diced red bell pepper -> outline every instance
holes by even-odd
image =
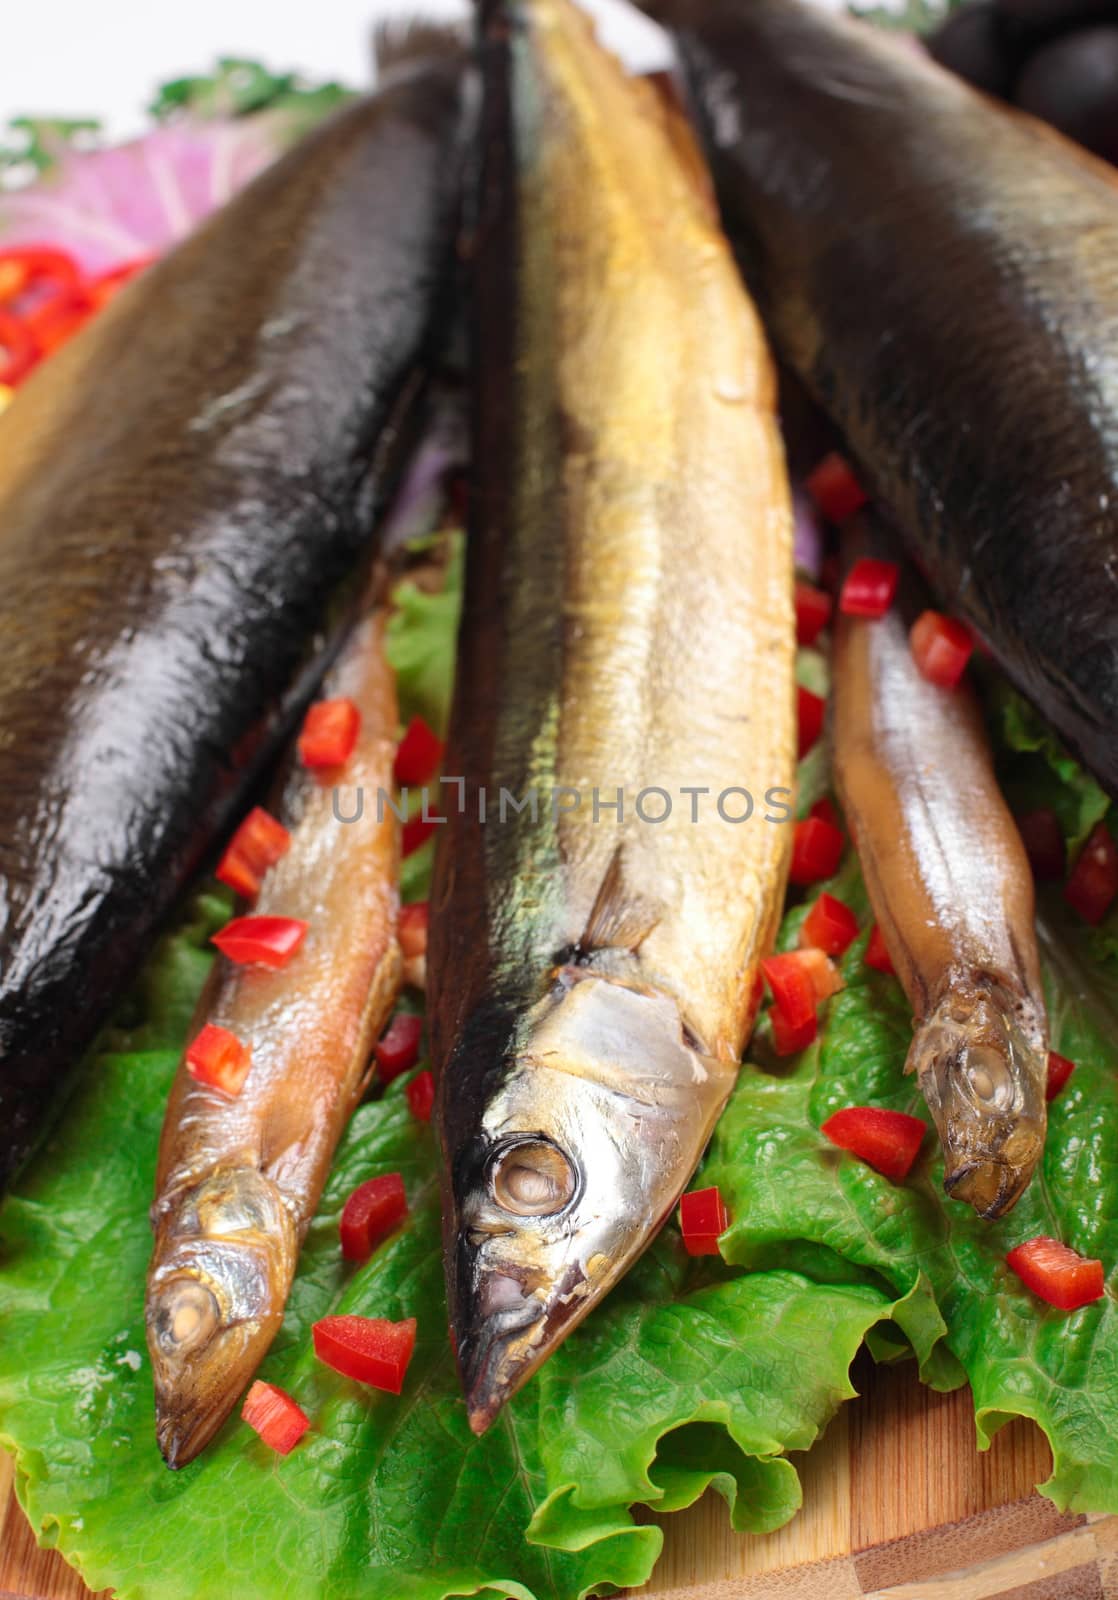
[[[387,1392],[399,1395],[415,1347],[417,1323],[414,1318],[398,1321],[349,1315],[325,1317],[311,1326],[315,1355],[325,1364],[343,1375]]]
[[[281,1389],[259,1379],[251,1385],[242,1409],[242,1418],[274,1451],[283,1456],[288,1455],[310,1426],[309,1418],[292,1398]]]
[[[353,753],[361,728],[361,712],[352,699],[341,697],[316,702],[309,707],[297,743],[299,756],[304,766],[311,769],[333,769],[344,765]]]
[[[409,818],[404,822],[402,830],[401,847],[403,857],[408,857],[422,846],[440,824],[437,819],[437,814],[432,814],[425,817],[421,814]]]
[[[206,1024],[187,1048],[185,1055],[187,1070],[198,1082],[217,1089],[232,1099],[241,1092],[251,1065],[251,1052],[249,1047],[230,1031],[214,1024]]]
[[[822,459],[806,480],[805,487],[823,516],[832,523],[841,523],[862,508],[868,501],[868,497],[845,458],[839,452],[832,452]]]
[[[817,1037],[818,1029],[817,1014],[813,1011],[809,1019],[792,1023],[779,1005],[774,1005],[769,1014],[775,1054],[783,1058],[807,1048]]]
[[[879,619],[887,613],[895,597],[899,579],[899,570],[896,563],[863,556],[855,562],[844,580],[838,607],[843,614],[875,620]]]
[[[719,1255],[718,1238],[729,1225],[728,1213],[717,1185],[705,1189],[684,1194],[680,1202],[680,1225],[685,1248],[691,1256]]]
[[[827,893],[822,893],[815,902],[801,926],[799,940],[801,947],[816,947],[829,956],[840,956],[847,950],[859,933],[856,916],[842,901]]]
[[[20,318],[0,308],[0,383],[6,387],[15,387],[35,364],[39,356],[39,351],[31,332]]]
[[[810,972],[799,951],[766,957],[761,963],[761,969],[769,986],[775,1005],[780,1008],[787,1023],[794,1027],[799,1027],[815,1015],[816,1005],[815,991]]]
[[[1083,1257],[1070,1247],[1047,1236],[1038,1236],[1012,1249],[1006,1256],[1007,1264],[1030,1291],[1049,1304],[1063,1310],[1076,1310],[1101,1298],[1104,1292],[1104,1272],[1101,1260]]]
[[[217,878],[246,898],[253,898],[258,893],[265,873],[290,849],[291,837],[286,828],[261,807],[255,807],[247,815],[232,838],[216,870]]]
[[[914,660],[921,675],[936,686],[948,689],[956,688],[962,678],[973,650],[972,636],[962,623],[929,609],[919,616],[910,629],[910,644]]]
[[[402,906],[398,914],[397,935],[403,957],[410,960],[426,954],[428,941],[429,921],[429,903],[424,901]]]
[[[50,290],[54,296],[71,295],[80,291],[82,286],[82,272],[74,257],[56,247],[33,245],[15,245],[0,248],[0,302],[10,304],[39,289]]]
[[[927,1130],[922,1120],[907,1114],[877,1107],[849,1107],[835,1113],[823,1123],[821,1131],[832,1143],[853,1154],[894,1183],[899,1183],[907,1177],[915,1161]]]
[[[1083,919],[1092,925],[1097,925],[1109,909],[1118,892],[1118,847],[1105,823],[1101,821],[1096,824],[1079,854],[1064,890],[1065,898]]]
[[[867,946],[864,958],[866,965],[884,974],[895,975],[895,968],[878,925],[874,924]]]
[[[801,686],[797,686],[798,754],[801,760],[817,741],[823,731],[826,709],[826,700]]]
[[[1036,881],[1058,881],[1063,878],[1066,867],[1066,850],[1063,832],[1055,812],[1049,808],[1041,808],[1017,818],[1017,826]]]
[[[832,801],[827,797],[823,797],[815,802],[810,808],[809,817],[819,819],[837,829],[839,825],[839,819],[837,811]]]
[[[792,884],[807,886],[832,876],[839,866],[844,846],[843,833],[835,826],[815,817],[811,817],[794,825],[792,854],[789,877]]]
[[[437,774],[443,752],[443,742],[423,718],[417,715],[412,717],[397,749],[394,770],[396,782],[402,787],[424,784]]]
[[[422,1017],[398,1011],[374,1048],[378,1077],[386,1085],[415,1065],[419,1057],[423,1028]]]
[[[435,1097],[435,1083],[431,1070],[423,1070],[406,1086],[405,1093],[412,1114],[420,1121],[429,1122],[433,1112]]]
[[[1063,1089],[1075,1068],[1075,1064],[1067,1058],[1054,1051],[1049,1051],[1047,1061],[1046,1101],[1051,1102]]]
[[[400,1173],[392,1173],[367,1180],[354,1189],[345,1202],[339,1224],[339,1230],[342,1253],[346,1260],[363,1261],[369,1258],[378,1244],[404,1220],[408,1211],[404,1185]]]
[[[285,967],[301,946],[309,926],[307,922],[291,918],[268,916],[248,916],[234,919],[212,937],[212,941],[229,959],[238,964],[259,964],[278,970]]]
[[[803,646],[812,646],[821,632],[829,623],[833,608],[833,600],[831,595],[809,583],[798,579],[795,584],[795,610],[797,643]]]

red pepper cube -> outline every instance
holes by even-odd
[[[795,584],[795,610],[797,643],[803,646],[813,646],[821,631],[829,624],[833,608],[832,596],[813,585],[798,579]]]
[[[298,919],[264,916],[249,916],[234,919],[212,937],[212,941],[227,958],[240,965],[257,964],[278,970],[285,967],[303,943],[309,924]]]
[[[287,1456],[311,1425],[309,1419],[295,1401],[281,1389],[269,1383],[257,1380],[251,1386],[242,1409],[242,1418],[277,1454]]]
[[[866,965],[884,974],[895,975],[895,969],[878,925],[874,924],[867,946],[864,958]]]
[[[425,815],[421,814],[409,818],[403,823],[401,845],[403,857],[408,857],[420,848],[434,832],[435,828],[441,824],[438,814]]]
[[[895,1184],[907,1177],[915,1161],[927,1130],[922,1120],[904,1113],[873,1107],[850,1107],[838,1111],[822,1124],[821,1131],[832,1143],[856,1156]]]
[[[320,1361],[343,1375],[389,1393],[400,1394],[415,1345],[417,1324],[414,1318],[398,1321],[349,1315],[326,1317],[312,1325],[312,1336],[315,1353]]]
[[[433,1111],[435,1096],[435,1087],[433,1075],[430,1070],[423,1070],[406,1086],[405,1093],[412,1114],[421,1122],[429,1122]]]
[[[216,870],[216,876],[246,898],[255,897],[268,870],[286,854],[291,845],[291,836],[286,828],[261,807],[254,807],[240,824]]]
[[[857,920],[853,912],[840,899],[823,892],[812,906],[801,927],[799,941],[802,947],[815,947],[829,956],[840,956],[847,950],[858,934]]]
[[[810,972],[798,953],[786,953],[765,958],[761,963],[761,969],[769,986],[774,1002],[782,1011],[787,1022],[793,1026],[799,1026],[815,1016],[816,1006],[816,995]]]
[[[684,1194],[680,1202],[680,1223],[685,1249],[693,1256],[719,1254],[718,1239],[729,1225],[728,1214],[718,1188],[715,1186]]]
[[[40,355],[39,347],[23,320],[0,308],[0,383],[7,387],[15,387],[35,365]]]
[[[423,1027],[422,1017],[403,1012],[397,1012],[383,1035],[374,1048],[378,1076],[385,1086],[415,1065],[419,1058]]]
[[[794,825],[792,854],[789,876],[792,883],[801,886],[806,886],[831,877],[838,869],[844,846],[843,835],[838,828],[816,817],[811,817]]]
[[[1063,878],[1066,868],[1066,850],[1063,832],[1055,812],[1049,808],[1040,808],[1016,819],[1018,829],[1036,881],[1058,881]]]
[[[1054,1051],[1049,1051],[1047,1061],[1046,1100],[1050,1102],[1062,1091],[1075,1068],[1075,1064],[1067,1058]]]
[[[919,672],[926,680],[941,688],[954,689],[961,680],[973,650],[973,640],[964,625],[933,610],[926,610],[917,618],[910,631],[910,647]]]
[[[824,699],[801,686],[797,687],[798,756],[802,759],[817,741],[822,733],[825,721],[826,703]]]
[[[402,906],[399,911],[397,927],[397,935],[403,956],[407,959],[413,959],[426,954],[428,939],[429,917],[429,903],[425,901]]]
[[[813,1011],[809,1019],[792,1023],[779,1005],[775,1005],[769,1013],[774,1051],[778,1057],[786,1057],[795,1054],[808,1047],[816,1039],[818,1031],[817,1014]]]
[[[823,516],[833,523],[841,523],[861,509],[868,501],[868,497],[845,458],[839,452],[832,452],[822,459],[805,481],[807,491]]]
[[[339,1232],[343,1257],[348,1260],[363,1261],[368,1259],[377,1245],[406,1218],[408,1210],[403,1180],[398,1172],[367,1180],[354,1189],[346,1200],[339,1223]]]
[[[352,756],[361,728],[361,713],[352,699],[341,697],[317,702],[309,707],[297,743],[299,756],[304,766],[310,769],[330,769],[342,766]]]
[[[1118,848],[1105,823],[1100,821],[1095,826],[1080,852],[1064,890],[1065,899],[1082,918],[1091,925],[1097,925],[1109,909],[1118,891]]]
[[[1076,1310],[1097,1300],[1104,1294],[1104,1272],[1101,1260],[1081,1257],[1073,1248],[1046,1236],[1038,1236],[1014,1248],[1006,1257],[1007,1264],[1029,1290],[1047,1303],[1063,1310]]]
[[[856,560],[843,583],[838,607],[843,614],[876,620],[884,616],[890,608],[895,597],[899,579],[899,571],[897,563],[866,557]]]
[[[828,797],[823,797],[815,802],[810,808],[809,817],[824,821],[836,829],[839,827],[839,819],[837,811],[832,801]]]
[[[426,784],[437,774],[444,748],[443,742],[424,719],[418,715],[412,717],[397,749],[394,767],[395,780],[400,787]]]
[[[185,1060],[188,1072],[197,1081],[214,1088],[233,1099],[241,1092],[251,1065],[251,1051],[235,1034],[215,1024],[206,1024],[186,1049]]]

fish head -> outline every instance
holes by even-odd
[[[463,1061],[453,1058],[441,1084],[449,1192],[446,1220],[447,1276],[458,1361],[473,1431],[483,1433],[506,1401],[624,1273],[667,1218],[693,1172],[734,1080],[735,1066],[707,1057],[686,1036],[674,1001],[595,976],[564,977],[515,1032],[503,1071],[478,1074],[487,1090],[475,1097],[461,1095]]]
[[[981,1216],[993,1219],[1008,1213],[1027,1186],[1043,1150],[1046,1128],[1047,1054],[1033,1009],[997,984],[978,987],[956,986],[916,1032],[909,1056],[940,1137],[945,1163],[944,1188],[951,1197],[969,1202]]]
[[[156,1242],[147,1285],[146,1328],[155,1386],[157,1439],[167,1465],[175,1469],[191,1462],[216,1433],[253,1376],[280,1325],[297,1246],[293,1222],[276,1186],[254,1167],[237,1167],[208,1173],[194,1188],[167,1195],[155,1219]]]

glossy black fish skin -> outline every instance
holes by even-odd
[[[1051,720],[1113,795],[1118,793],[1118,188],[1112,174],[1039,125],[997,107],[880,30],[834,17],[792,0],[654,0],[645,7],[677,32],[727,228],[780,351],[843,430],[864,478],[890,511],[947,605],[975,622],[1015,682]]]
[[[28,382],[3,419],[0,459],[0,1189],[34,1144],[71,1071],[147,952],[153,932],[190,875],[245,805],[247,793],[313,693],[375,549],[374,527],[410,432],[451,269],[466,77],[457,51],[443,59],[396,69],[377,96],[346,109],[261,177],[164,262],[135,282],[99,320]]]

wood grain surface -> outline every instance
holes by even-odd
[[[861,1358],[853,1374],[862,1398],[842,1409],[820,1447],[797,1460],[804,1482],[804,1510],[785,1530],[762,1537],[732,1533],[723,1502],[713,1492],[689,1511],[658,1519],[665,1531],[664,1553],[642,1600],[893,1600],[1118,1600],[1118,1517],[1064,1516],[1031,1489],[1049,1474],[1047,1443],[1032,1425],[1021,1420],[1006,1427],[986,1454],[977,1452],[969,1391],[940,1396],[919,1386],[911,1366],[877,1369]],[[10,1489],[11,1462],[0,1454],[0,1579],[0,1597],[27,1600],[88,1600],[89,1592],[55,1552],[39,1549]],[[226,1600],[192,1593],[188,1600]]]

